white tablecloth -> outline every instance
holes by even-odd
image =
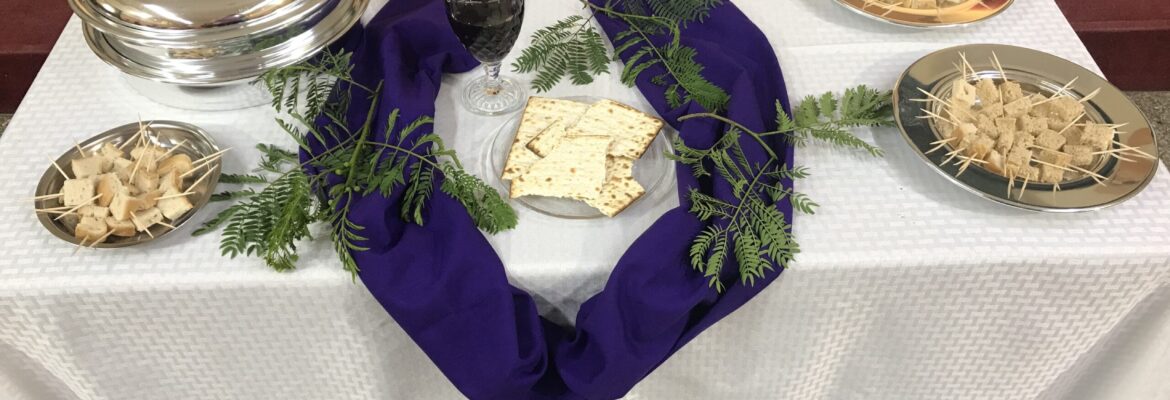
[[[1089,214],[1059,215],[1014,211],[982,200],[946,182],[916,159],[893,128],[861,133],[888,153],[876,159],[813,145],[799,150],[797,159],[816,174],[799,187],[824,206],[816,216],[799,216],[795,228],[805,251],[772,288],[689,345],[633,390],[630,399],[897,399],[1170,398],[1165,372],[1170,368],[1170,176],[1163,170],[1143,194],[1115,208]],[[300,270],[286,274],[274,273],[257,260],[220,258],[215,235],[191,239],[188,229],[147,246],[118,250],[79,252],[40,229],[27,200],[47,162],[76,141],[136,119],[175,119],[203,126],[232,151],[224,169],[238,172],[253,165],[255,142],[286,143],[265,107],[227,112],[194,112],[165,107],[139,96],[86,49],[76,20],[69,24],[0,143],[0,359],[0,399],[446,399],[460,396],[370,296],[339,268],[328,245],[305,244]],[[863,83],[888,89],[905,66],[930,51],[963,43],[990,42],[1014,44],[1050,52],[1095,69],[1093,62],[1051,0],[1021,0],[1001,17],[971,28],[924,31],[892,27],[858,17],[827,0],[741,1],[736,2],[768,35],[778,52],[792,99]],[[615,222],[560,221],[522,209],[519,229],[489,238],[505,261],[510,278],[540,299],[543,310],[571,320],[581,302],[599,290],[620,253],[663,211],[678,204],[671,193],[663,193],[634,207]],[[469,166],[483,168],[484,145],[502,122],[457,111],[455,89],[475,74],[449,77],[438,101],[438,130],[453,142]],[[529,1],[524,37],[565,13],[580,11],[571,0]],[[560,86],[551,95],[591,94],[641,104],[640,95],[610,79],[585,88]],[[225,205],[216,205],[195,217],[203,221]]]

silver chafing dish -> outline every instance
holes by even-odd
[[[268,103],[267,93],[249,83],[265,71],[297,63],[313,56],[346,33],[361,17],[370,0],[229,0],[207,1],[169,0],[69,0],[71,7],[83,22],[83,31],[88,44],[98,57],[125,73],[131,87],[158,102],[183,108],[208,110],[241,108]]]

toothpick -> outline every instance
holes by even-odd
[[[183,141],[176,145],[159,157],[159,161],[165,158],[173,152],[177,150],[187,143],[189,139],[184,139]]]
[[[64,177],[69,180],[69,176],[65,171],[55,160],[49,159],[52,164],[62,175]]]
[[[1001,75],[1006,83],[1007,79],[1006,73],[995,52],[993,50],[992,55],[992,60],[994,64],[1001,74]]]
[[[75,212],[82,207],[87,205],[91,205],[90,203],[97,199],[101,197],[101,195],[95,195],[95,196],[86,201],[82,204],[76,206],[70,209],[61,215],[55,218],[54,221],[59,220],[65,216]]]
[[[962,61],[962,65],[970,71],[972,76],[976,76],[977,78],[977,72],[976,72],[968,61],[966,57],[964,52],[959,52]]]
[[[225,149],[211,154],[197,160],[193,161],[193,165],[197,165],[206,160],[207,160],[212,157],[216,157],[221,155],[232,149],[233,148],[227,148]]]
[[[1022,200],[1022,197],[1026,191],[1028,185],[1030,180],[1030,176],[1025,176],[1025,178],[1022,186],[1017,197],[1017,200]]]
[[[1049,166],[1069,172],[1074,172],[1073,170],[1068,168],[1064,167],[1054,164],[1049,163],[1039,160],[1035,159],[1031,159],[1031,161],[1042,165],[1046,165]]]
[[[32,200],[40,200],[51,199],[61,197],[63,196],[63,193],[58,193],[56,194],[51,194],[33,197]]]
[[[188,191],[188,192],[179,193],[177,194],[159,197],[155,200],[157,201],[166,200],[168,199],[184,197],[189,196],[195,194],[195,192]]]
[[[216,164],[214,167],[210,168],[198,179],[195,182],[188,186],[188,191],[192,191],[196,187],[213,172],[215,168],[219,168],[220,164]]]
[[[107,233],[90,244],[88,247],[92,248],[98,244],[101,243],[105,242],[114,232],[113,230],[109,230]]]
[[[1073,165],[1071,165],[1072,168],[1089,176],[1100,185],[1105,185],[1104,181],[1105,177],[1101,175],[1083,168]]]
[[[1077,121],[1078,121],[1085,116],[1086,116],[1086,112],[1081,112],[1076,118],[1072,119],[1072,121],[1064,128],[1060,131],[1059,130],[1058,134],[1062,134],[1075,125]]]
[[[79,250],[85,245],[86,239],[88,239],[88,236],[86,236],[81,239],[81,240],[76,246],[72,253],[74,255],[76,255]]]
[[[81,147],[79,143],[75,140],[74,139],[74,143],[75,147],[78,151],[81,156],[82,157],[86,157],[85,152]]]
[[[155,224],[160,225],[170,229],[173,230],[177,229],[176,227],[170,224],[163,222],[160,221]]]
[[[1118,141],[1114,140],[1113,143],[1123,148],[1137,153],[1148,159],[1157,159],[1157,157],[1145,152],[1140,149],[1135,147],[1129,146]]]
[[[961,152],[966,150],[966,146],[962,148],[956,149],[946,154],[950,157],[948,158],[942,162],[942,165],[946,165],[948,163],[957,156],[959,156]]]
[[[1081,103],[1085,103],[1092,100],[1094,98],[1100,93],[1102,89],[1098,88],[1078,101]]]

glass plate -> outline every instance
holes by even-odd
[[[928,55],[911,65],[895,85],[893,96],[896,122],[908,143],[925,162],[949,180],[984,198],[1015,207],[1036,211],[1059,212],[1091,211],[1120,203],[1139,193],[1153,178],[1159,168],[1159,160],[1135,157],[1133,162],[1119,162],[1115,158],[1099,156],[1088,169],[1104,177],[1105,185],[1100,185],[1087,176],[1079,176],[1061,183],[1059,192],[1050,184],[1032,182],[1021,193],[1022,181],[1014,182],[1012,196],[1007,196],[1008,179],[979,167],[972,167],[960,175],[956,163],[944,164],[946,150],[927,154],[943,136],[926,116],[918,99],[926,98],[922,90],[941,98],[948,97],[953,80],[973,78],[961,76],[955,66],[960,60],[959,52],[964,53],[980,78],[1000,79],[1002,75],[990,60],[994,52],[1000,61],[1009,79],[1019,82],[1028,91],[1051,95],[1076,78],[1076,82],[1065,92],[1078,100],[1099,89],[1100,93],[1085,103],[1086,117],[1093,122],[1109,124],[1128,124],[1119,128],[1114,140],[1153,155],[1159,154],[1156,138],[1147,119],[1123,92],[1095,73],[1067,60],[1039,51],[1007,45],[979,44],[948,48]]]
[[[669,185],[663,185],[667,178],[673,174],[674,162],[665,156],[672,151],[671,139],[678,134],[667,124],[663,129],[640,159],[635,161],[633,171],[635,180],[645,188],[645,194],[630,205],[631,208],[648,198],[658,199],[656,192]],[[510,182],[500,178],[523,112],[517,113],[496,130],[483,158],[488,163],[487,170],[492,176],[492,182],[501,190],[503,196],[508,197]],[[606,217],[602,213],[579,200],[539,196],[525,196],[511,200],[537,212],[558,218],[573,219],[593,219]],[[591,103],[602,100],[596,97],[567,97],[562,99]],[[657,115],[652,111],[641,110],[652,115]],[[618,214],[615,218],[622,216]]]

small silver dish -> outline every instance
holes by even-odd
[[[838,4],[869,18],[897,25],[918,28],[939,28],[963,26],[983,21],[999,15],[1013,4],[1015,0],[965,0],[955,5],[933,9],[917,9],[903,6],[887,5],[870,0],[835,0]]]
[[[187,123],[172,121],[144,121],[143,124],[149,124],[152,134],[148,136],[152,143],[165,149],[170,149],[186,141],[175,153],[183,153],[196,160],[221,150],[207,132],[200,128]],[[180,228],[208,203],[220,178],[221,170],[220,166],[214,166],[209,176],[196,187],[192,189],[197,193],[188,197],[194,207],[178,219],[170,222],[176,229]],[[78,144],[87,154],[91,154],[106,143],[120,145],[133,138],[140,129],[139,122],[134,122],[109,130]],[[124,237],[111,236],[104,242],[89,247],[97,248],[121,248],[149,242],[171,233],[173,229],[160,225],[156,225],[150,228],[150,235],[141,231],[134,237]],[[55,220],[56,214],[37,213],[38,219],[45,228],[55,236],[65,241],[76,245],[80,242],[74,237],[73,229],[66,225],[65,219]],[[35,191],[36,197],[59,193],[66,178],[51,164],[42,176]],[[68,172],[72,161],[80,156],[78,149],[74,147],[57,158],[55,162]],[[62,206],[62,202],[58,198],[33,200],[35,210]]]
[[[1050,184],[1033,182],[1023,191],[1018,178],[1013,184],[1013,193],[1008,197],[1008,178],[974,165],[962,174],[956,164],[944,164],[946,151],[930,152],[944,136],[922,108],[922,90],[944,99],[950,96],[950,89],[955,80],[985,78],[1000,80],[1005,73],[1008,79],[1020,83],[1026,91],[1050,96],[1076,80],[1064,93],[1079,100],[1100,88],[1099,94],[1085,102],[1086,118],[1096,124],[1128,124],[1117,130],[1114,141],[1139,149],[1148,154],[1159,155],[1157,139],[1147,119],[1125,94],[1102,77],[1075,63],[1047,53],[1020,47],[994,44],[976,44],[949,48],[929,54],[911,65],[899,79],[893,92],[894,113],[897,124],[908,144],[932,169],[959,186],[986,199],[1021,209],[1050,212],[1080,212],[1096,210],[1118,204],[1134,196],[1147,186],[1159,169],[1159,159],[1137,158],[1132,162],[1121,162],[1114,158],[1099,155],[1088,169],[1104,177],[1102,186],[1084,174],[1060,183],[1059,191]],[[959,73],[955,66],[960,62],[960,53],[965,54],[975,72],[974,76]],[[1004,74],[990,61],[994,54],[999,59],[1004,69]]]

